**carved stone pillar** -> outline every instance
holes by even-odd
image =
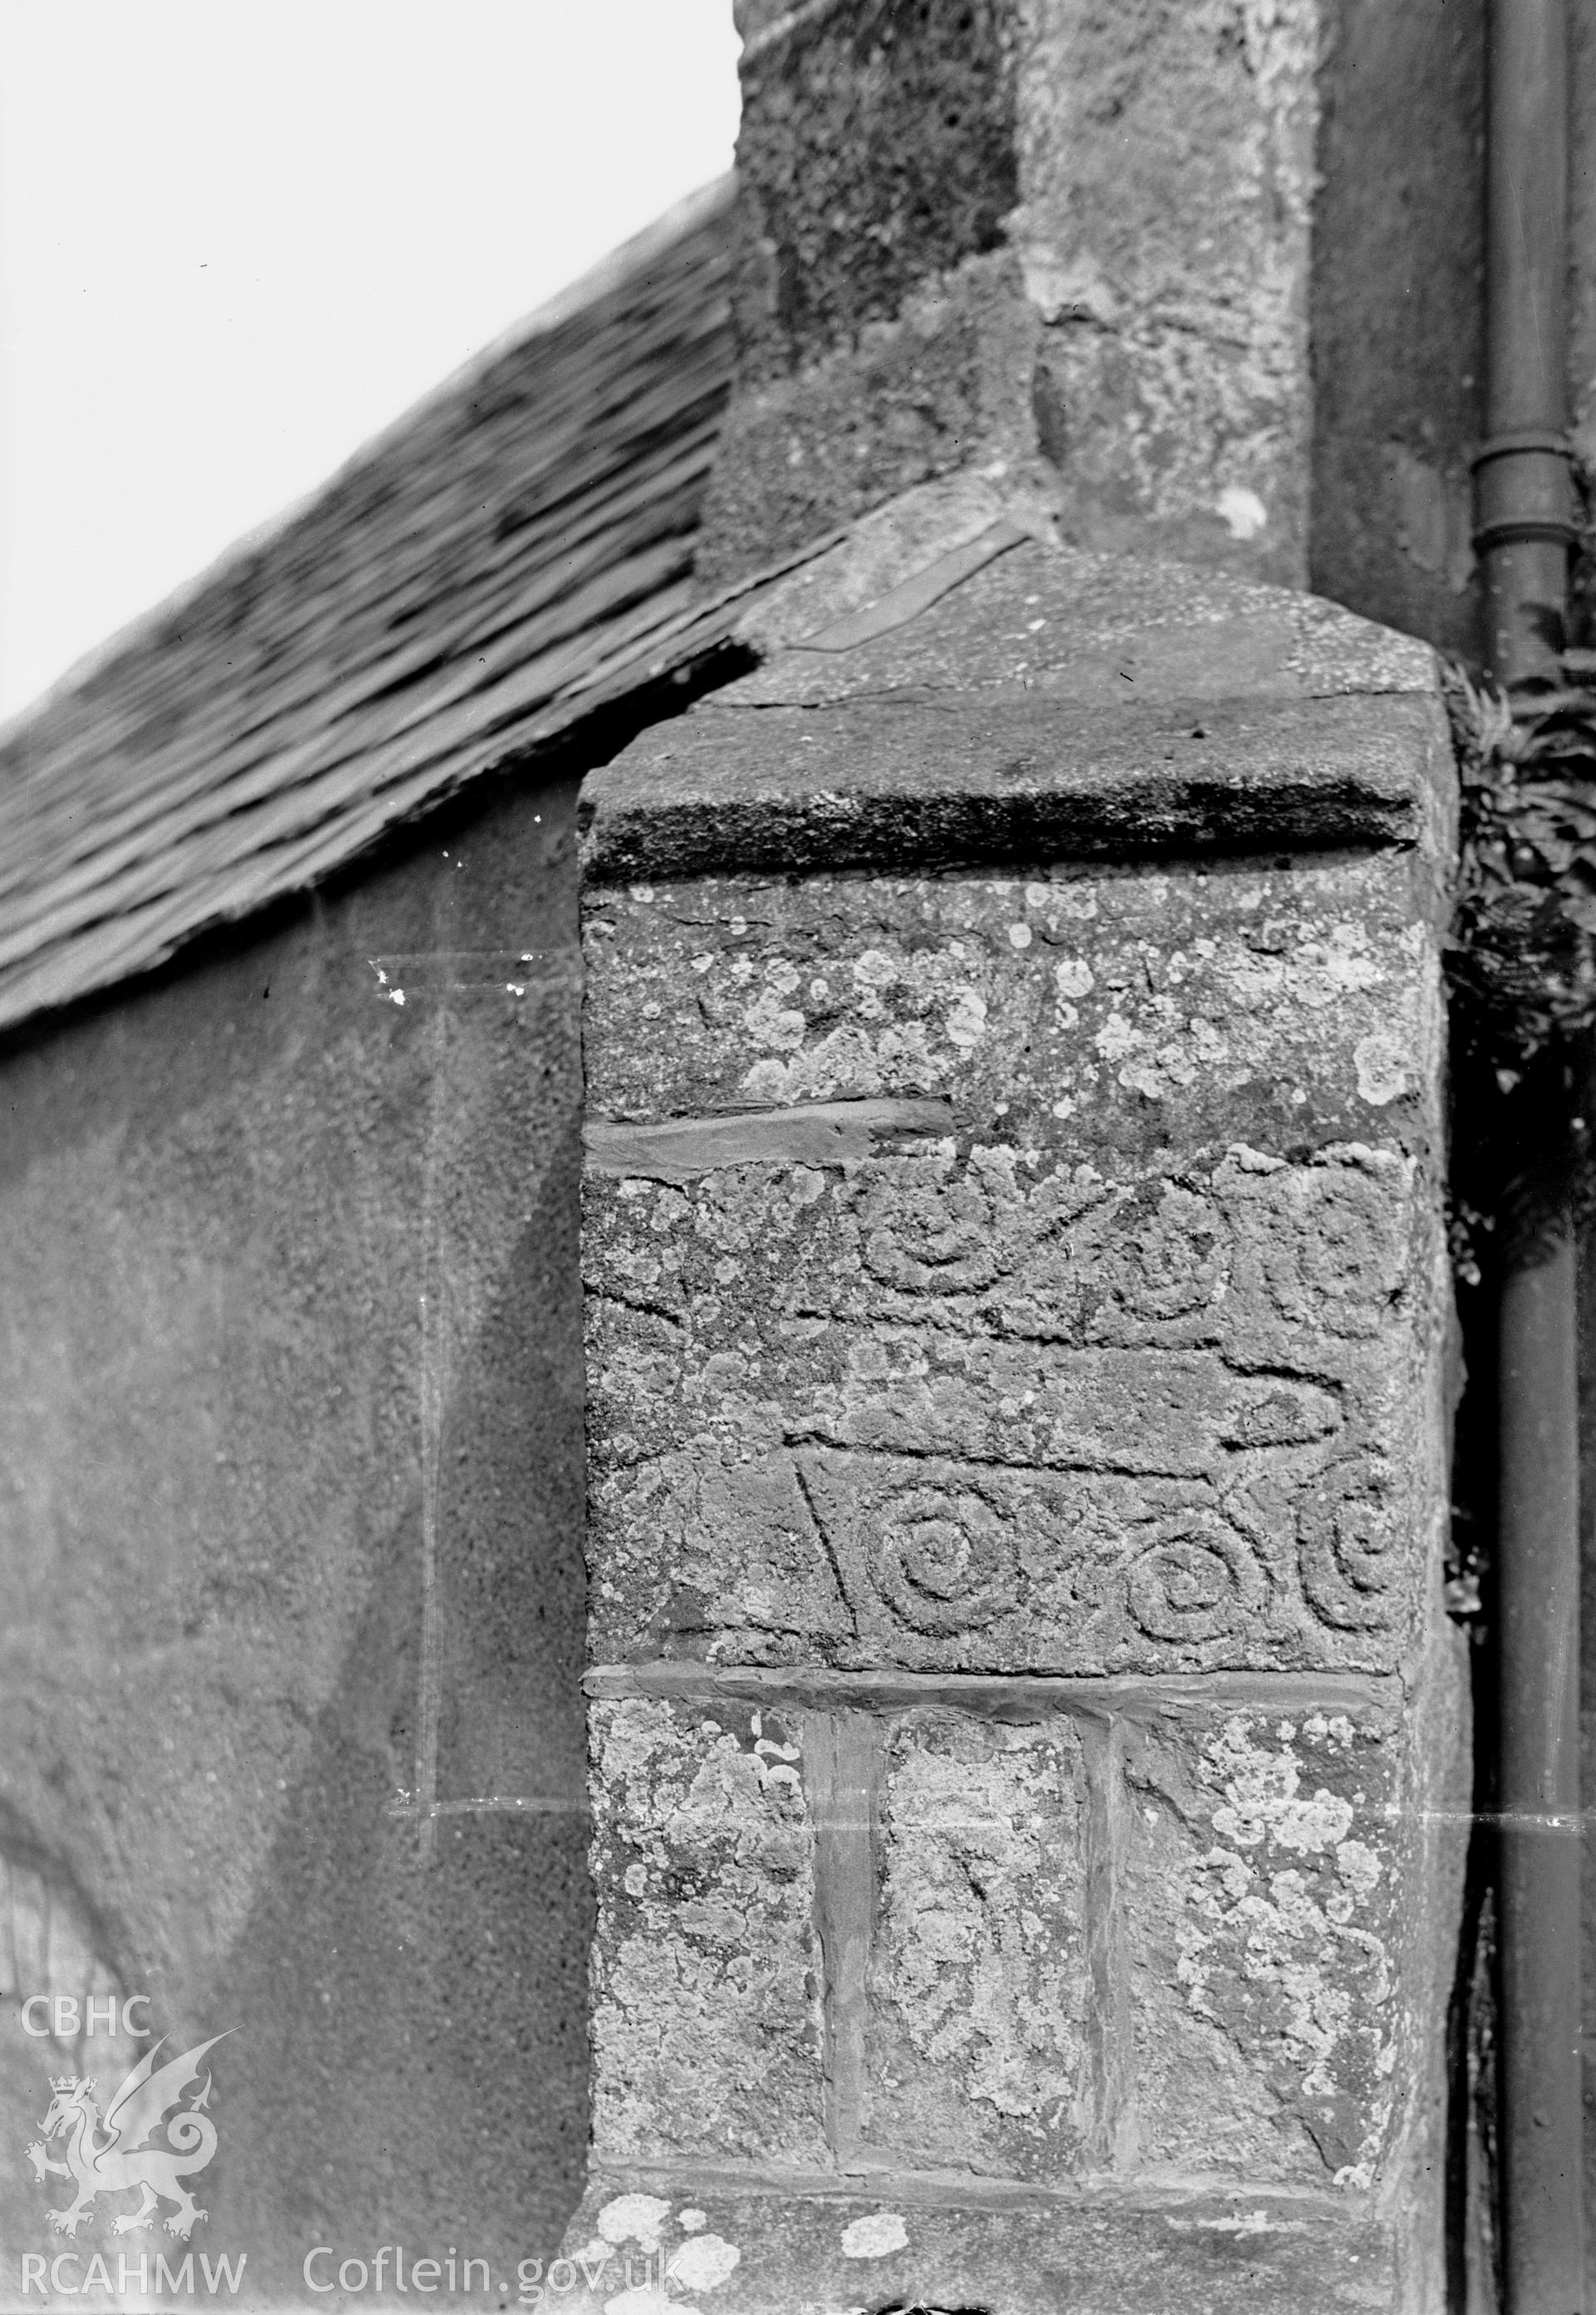
[[[1441,2051],[1467,1783],[1458,1648],[1440,1604],[1447,1487],[1440,929],[1452,769],[1430,653],[1308,597],[989,535],[935,564],[892,524],[796,582],[767,623],[764,670],[634,743],[586,790],[590,1721],[596,1883],[593,2189],[570,2239],[612,2315],[687,2302],[720,2315],[855,2308],[1416,2311],[1441,2304]]]

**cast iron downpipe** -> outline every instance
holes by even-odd
[[[1579,1546],[1573,1137],[1566,1056],[1558,1055],[1512,1097],[1512,1137],[1498,1224],[1501,1255],[1497,1571],[1501,1950],[1502,2222],[1506,2315],[1575,2315],[1583,2307],[1578,1730]],[[1486,439],[1476,459],[1477,545],[1484,568],[1487,667],[1510,695],[1557,678],[1573,537],[1566,374],[1568,29],[1565,0],[1491,0],[1488,49],[1486,224]]]

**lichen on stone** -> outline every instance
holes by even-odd
[[[1212,2147],[1266,2176],[1326,2173],[1340,2186],[1364,2187],[1373,2179],[1395,2116],[1401,2013],[1391,1999],[1396,1978],[1390,1911],[1394,1899],[1389,1825],[1374,1797],[1387,1787],[1393,1763],[1347,1716],[1321,1713],[1271,1725],[1257,1714],[1232,1713],[1205,1733],[1153,1740],[1138,1758],[1131,1780],[1139,1796],[1139,1837],[1148,1871],[1169,1882],[1141,1936],[1138,1978],[1146,2034],[1168,2020],[1168,2044],[1155,2060],[1161,2071],[1205,2087]],[[1170,2153],[1180,2142],[1159,2123],[1150,2135]]]
[[[878,2024],[872,2053],[871,2136],[928,2161],[955,2160],[1011,2175],[1056,2174],[1069,2166],[1086,2123],[1087,1972],[1085,1942],[1078,1738],[1067,1722],[1014,1729],[928,1709],[905,1716],[888,1743],[874,1982]]]
[[[752,2153],[780,2147],[796,2160],[822,2154],[817,1959],[812,1944],[813,1843],[797,1768],[798,1749],[780,1716],[708,1711],[634,1700],[595,1707],[594,1864],[599,1917],[594,1953],[595,2128],[598,2145],[613,2156],[667,2143],[684,2151]]]

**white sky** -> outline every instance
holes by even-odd
[[[0,0],[0,716],[26,703],[79,656],[332,471],[362,441],[547,296],[730,163],[738,111],[731,0]]]

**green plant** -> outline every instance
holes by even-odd
[[[1508,699],[1477,686],[1455,664],[1447,670],[1446,688],[1461,776],[1462,816],[1459,874],[1449,959],[1456,1028],[1469,1057],[1490,1068],[1505,1093],[1539,1054],[1596,1027],[1596,652],[1568,651],[1560,659],[1563,684]]]

